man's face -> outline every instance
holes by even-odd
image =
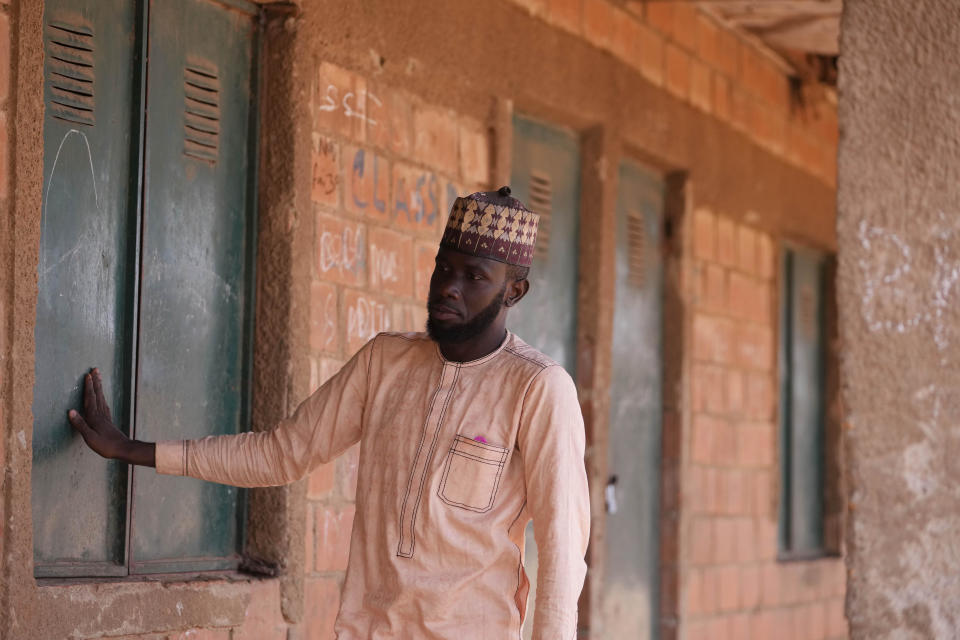
[[[507,288],[507,266],[503,263],[441,247],[436,257],[434,270],[430,282],[427,329],[431,337],[439,342],[456,343],[466,342],[485,331],[501,314]]]

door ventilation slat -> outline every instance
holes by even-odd
[[[642,213],[632,211],[627,217],[627,239],[628,270],[627,279],[629,284],[638,288],[642,288],[645,282],[646,266],[646,236]]]
[[[549,253],[551,226],[552,202],[552,180],[548,174],[533,170],[530,175],[530,208],[538,215],[540,220],[534,254],[535,259],[546,259]]]
[[[45,64],[46,108],[53,118],[73,124],[95,126],[95,46],[93,30],[88,25],[74,23],[67,20],[53,20],[46,25],[45,36],[46,51]]]
[[[187,63],[184,72],[184,154],[189,157],[211,163],[217,163],[219,149],[220,116],[221,116],[219,95],[220,85],[217,69],[194,63]]]

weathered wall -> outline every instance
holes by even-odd
[[[663,484],[675,491],[664,519],[663,638],[736,637],[741,628],[797,628],[796,638],[835,636],[842,577],[829,561],[805,571],[772,562],[772,506],[753,494],[774,496],[772,313],[777,284],[769,275],[778,242],[785,237],[829,250],[834,246],[834,175],[835,117],[831,105],[795,109],[783,70],[755,47],[683,3],[612,3],[605,0],[482,0],[459,3],[425,0],[415,6],[383,0],[359,3],[304,0],[295,16],[272,11],[264,63],[253,428],[270,428],[379,329],[421,329],[426,280],[451,194],[500,184],[510,172],[511,113],[525,113],[580,132],[584,155],[582,226],[598,225],[581,240],[581,314],[596,314],[579,328],[579,379],[591,445],[588,466],[594,491],[594,550],[601,549],[612,313],[611,246],[616,171],[604,170],[627,156],[669,172],[671,189],[685,194],[675,214],[678,243],[666,325],[683,334],[667,352],[673,368],[665,436],[673,445]],[[33,579],[29,487],[34,318],[42,172],[40,6],[27,2],[19,27],[15,206],[0,227],[0,252],[5,278],[0,290],[1,351],[15,356],[0,365],[0,395],[15,400],[7,416],[0,402],[0,442],[6,443],[4,508],[18,516],[4,521],[4,586],[18,591],[0,610],[0,630],[13,629],[9,637],[117,635],[146,638],[329,638],[344,570],[355,496],[356,455],[352,451],[292,488],[254,492],[250,510],[250,553],[285,570],[281,579],[39,587]],[[718,374],[754,384],[761,397],[749,406],[731,390],[720,400],[703,394],[703,378]],[[762,344],[749,346],[722,332],[697,341],[704,324],[728,323],[751,320]],[[581,621],[603,631],[594,581],[602,580],[602,563],[593,555]],[[700,484],[704,473],[750,479],[751,496],[732,487],[719,502]],[[755,449],[731,454],[722,439],[740,432],[760,437]],[[172,597],[187,613],[136,614]],[[823,614],[823,634],[804,632],[805,619]],[[759,541],[752,550],[732,551],[741,534]],[[776,596],[750,597],[751,587]]]
[[[841,333],[845,348],[842,364],[851,509],[847,540],[850,589],[846,608],[853,638],[952,638],[960,635],[960,556],[957,552],[960,527],[960,480],[958,415],[960,411],[960,246],[960,104],[957,100],[960,70],[955,61],[956,44],[960,39],[960,6],[951,0],[920,0],[908,4],[893,0],[855,0],[845,3],[842,40],[840,113],[843,133],[839,158],[839,289]]]

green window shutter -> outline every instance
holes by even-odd
[[[45,10],[45,175],[36,334],[35,424],[32,487],[36,575],[41,576],[104,576],[167,571],[220,569],[237,565],[242,495],[235,489],[184,479],[160,478],[152,470],[133,471],[92,454],[66,423],[66,410],[82,406],[82,377],[92,365],[100,367],[116,424],[144,440],[197,437],[247,429],[253,281],[254,125],[257,6],[244,0],[136,2],[113,0],[48,0]]]
[[[146,138],[143,252],[136,435],[143,440],[183,439],[246,430],[247,311],[250,300],[252,227],[248,180],[255,16],[198,0],[165,0],[152,4],[150,19],[150,60]],[[190,569],[213,569],[236,565],[239,538],[237,489],[186,478],[162,478],[150,470],[135,470],[134,475],[134,507],[131,551],[134,572],[163,572]]]
[[[781,555],[802,557],[822,554],[824,549],[823,523],[825,411],[824,392],[824,290],[825,256],[816,252],[798,249],[786,249],[782,263],[783,291],[781,309],[781,406],[780,416],[781,486],[779,524],[779,543]]]
[[[39,254],[35,368],[32,491],[36,575],[113,575],[125,573],[127,470],[124,465],[96,458],[73,433],[66,420],[67,409],[81,406],[83,376],[93,364],[100,367],[117,423],[129,425],[133,306],[136,277],[135,183],[129,180],[132,163],[136,163],[138,132],[134,101],[138,76],[131,33],[136,32],[136,5],[119,0],[46,0],[44,15],[44,178],[41,245]]]

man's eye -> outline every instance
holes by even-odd
[[[479,274],[473,273],[469,274],[468,273],[468,278],[472,280],[478,281],[483,279],[483,276]]]

